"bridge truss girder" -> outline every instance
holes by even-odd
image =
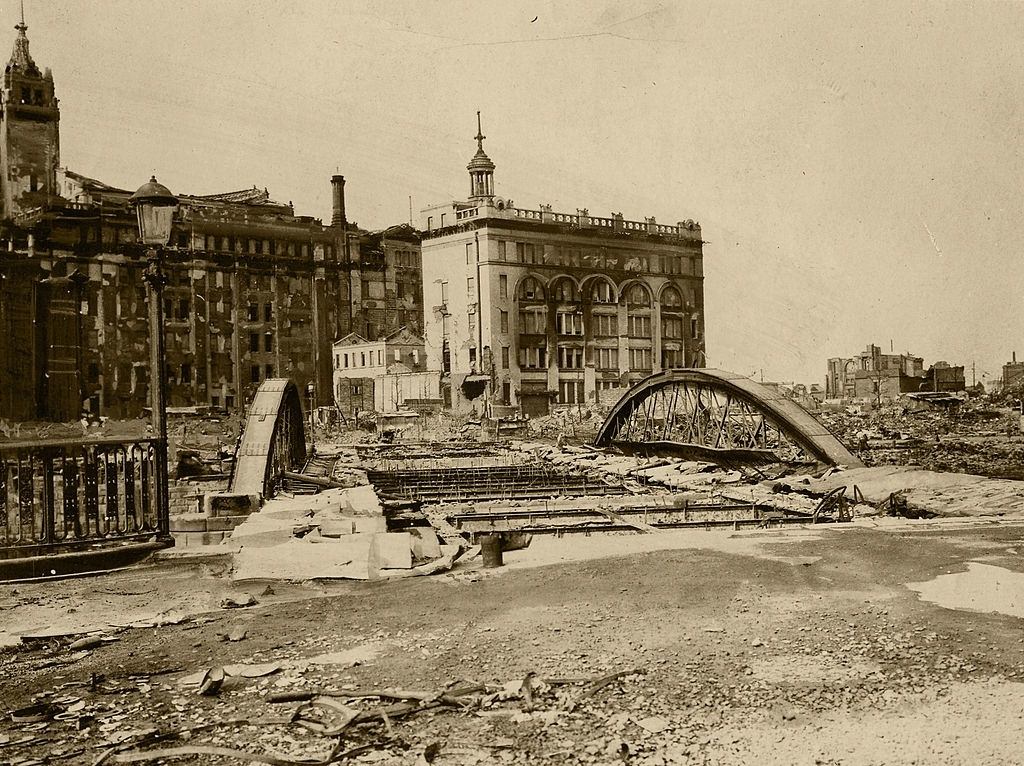
[[[597,446],[616,446],[627,451],[649,453],[680,452],[723,462],[758,461],[816,462],[829,464],[860,465],[860,461],[830,432],[794,401],[745,377],[717,370],[695,369],[665,371],[648,377],[626,392],[610,413],[597,438]]]

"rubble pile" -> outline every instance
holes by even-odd
[[[624,484],[632,491],[654,491],[660,488],[672,490],[711,490],[719,486],[760,481],[783,472],[781,467],[771,469],[746,467],[730,469],[711,463],[680,458],[646,457],[608,453],[593,448],[564,445],[560,447],[538,442],[520,442],[513,446],[531,459],[577,472],[597,480]]]
[[[528,433],[530,438],[539,438],[555,440],[564,440],[574,443],[590,443],[595,439],[606,417],[607,411],[594,407],[556,409],[548,415],[531,418],[528,422]]]
[[[969,400],[956,408],[910,411],[906,406],[892,405],[865,414],[853,407],[837,413],[821,412],[816,414],[819,420],[859,455],[867,465],[919,465],[930,470],[973,474],[995,478],[1024,479],[1024,442],[1021,438],[1017,413],[991,400]]]

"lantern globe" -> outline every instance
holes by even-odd
[[[135,208],[137,214],[140,240],[143,244],[164,246],[169,242],[173,220],[173,214],[178,204],[178,199],[153,176],[150,181],[141,186],[129,199],[129,205]]]

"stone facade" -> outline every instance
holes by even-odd
[[[343,176],[331,177],[334,209],[330,226],[271,199],[268,191],[255,188],[214,195],[181,195],[169,246],[162,253],[169,282],[164,292],[167,400],[171,407],[199,406],[230,410],[242,407],[264,378],[288,376],[303,390],[313,382],[318,404],[333,403],[331,342],[357,329],[380,338],[405,325],[422,326],[420,282],[418,234],[408,225],[370,234],[346,219]],[[0,251],[0,419],[77,419],[81,410],[116,418],[139,417],[150,402],[148,295],[143,277],[148,252],[137,241],[137,223],[126,202],[132,193],[64,169],[46,176],[37,159],[58,156],[57,118],[52,75],[40,75],[28,56],[23,24],[7,71],[3,105],[4,132],[0,144],[4,208]],[[31,79],[30,104],[11,103]]]
[[[398,409],[405,391],[422,393],[424,398],[437,389],[419,382],[414,386],[403,386],[395,379],[405,375],[423,373],[426,369],[423,339],[404,327],[378,340],[369,340],[354,332],[337,341],[333,347],[333,368],[335,404],[346,417],[369,411],[383,412]],[[388,379],[385,385],[380,385],[384,378]]]
[[[426,351],[429,369],[441,371],[444,399],[455,411],[486,415],[492,405],[516,406],[528,414],[544,414],[552,407],[615,401],[624,386],[665,368],[704,366],[705,346],[702,239],[700,226],[692,221],[670,225],[626,220],[618,214],[603,219],[581,209],[572,214],[555,213],[548,206],[528,210],[493,196],[493,165],[483,152],[481,134],[477,134],[478,151],[469,165],[472,199],[424,210],[422,247]]]

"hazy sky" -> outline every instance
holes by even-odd
[[[477,108],[482,111],[498,194],[528,208],[547,202],[559,209],[703,223],[709,364],[770,379],[823,380],[827,356],[851,356],[870,342],[957,364],[996,376],[1014,348],[1024,356],[1024,285],[1022,208],[1024,89],[1024,3],[874,3],[494,2],[349,2],[267,0],[142,3],[136,0],[26,1],[32,55],[41,67],[52,67],[61,104],[62,165],[112,184],[134,189],[153,172],[174,191],[204,194],[258,185],[303,213],[330,219],[330,174],[346,175],[349,218],[371,229],[407,220],[410,194],[415,208],[466,195]],[[1,6],[3,22],[16,23],[17,4]]]

